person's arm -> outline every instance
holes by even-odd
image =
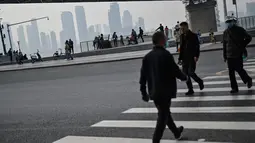
[[[196,58],[196,62],[197,61],[200,55],[200,45],[199,40],[196,34],[194,34],[195,42],[194,40],[195,48],[195,53],[194,58]]]
[[[187,80],[187,79],[186,75],[182,72],[177,64],[176,64],[174,59],[172,55],[169,53],[169,57],[170,65],[171,69],[172,69],[175,76],[177,78],[183,81]]]
[[[223,36],[223,58],[225,62],[227,60],[226,51],[227,46],[226,35],[226,31],[224,31]]]
[[[178,60],[180,61],[183,60],[183,43],[184,45],[183,41],[184,43],[183,39],[183,35],[181,35],[179,36],[180,40],[180,51]]]
[[[242,30],[244,34],[244,47],[245,47],[251,42],[252,38],[243,27]]]
[[[147,82],[146,71],[146,62],[145,57],[142,62],[142,65],[140,73],[140,82],[139,80],[140,86],[140,91],[142,95],[142,99],[145,101],[148,101],[149,99],[147,91],[147,87],[146,86]]]

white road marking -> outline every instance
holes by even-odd
[[[108,137],[97,137],[79,136],[67,136],[57,141],[53,142],[54,143],[151,143],[152,139],[148,139],[132,138],[126,138]],[[185,141],[167,140],[161,140],[161,143],[202,143],[199,141]],[[223,142],[203,142],[206,143],[223,143]],[[224,143],[227,143],[225,141]]]
[[[184,126],[187,129],[206,129],[225,130],[255,130],[255,122],[241,122],[221,121],[175,121],[175,124]],[[105,120],[90,126],[93,127],[107,127],[126,128],[155,128],[156,124],[156,121],[144,120]]]
[[[212,85],[225,84],[230,84],[230,81],[228,80],[224,80],[222,81],[208,81],[204,82],[204,85]],[[241,80],[237,80],[237,83],[243,83],[243,81]],[[198,83],[193,83],[193,85],[198,85]],[[255,82],[254,80],[253,82]]]
[[[241,107],[237,107],[233,106],[235,107],[171,107],[170,109],[172,114],[173,113],[209,113],[207,114],[212,113],[255,113],[255,107],[253,106]],[[156,108],[132,108],[123,112],[124,114],[129,113],[129,114],[132,113],[132,114],[137,113],[156,113],[158,112]]]
[[[195,92],[220,92],[229,91],[232,89],[229,87],[223,87],[219,88],[206,88],[203,90],[198,89],[194,89]],[[255,90],[255,87],[253,87],[249,89],[246,87],[239,87],[239,91],[248,90]],[[184,93],[188,91],[188,89],[178,89],[178,91],[176,92],[180,93]]]

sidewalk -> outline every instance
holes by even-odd
[[[30,63],[26,63],[22,65],[12,65],[0,66],[0,72],[11,71],[16,71],[20,70],[33,69],[46,68],[55,67],[68,66],[75,65],[88,64],[99,63],[117,61],[139,59],[145,56],[150,50],[144,50],[142,51],[138,51],[121,53],[109,54],[105,55],[101,55],[85,57],[76,58],[72,61],[62,60],[49,61],[34,63],[35,64]],[[201,52],[211,51],[220,50],[222,49],[222,44],[220,43],[215,44],[209,43],[205,44],[202,44],[200,48]],[[175,47],[168,48],[168,52],[169,50],[173,55],[178,54]],[[255,40],[249,44],[249,47],[255,47]]]

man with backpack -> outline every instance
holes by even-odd
[[[229,71],[229,75],[232,91],[231,89],[230,93],[236,93],[239,91],[238,86],[235,75],[235,70],[239,74],[244,83],[247,84],[247,87],[250,88],[252,87],[252,79],[243,68],[243,56],[247,57],[247,52],[246,47],[250,42],[253,38],[248,34],[244,28],[237,26],[237,19],[236,19],[232,17],[228,17],[226,21],[227,27],[228,28],[224,31],[223,38],[223,57],[225,62],[227,62]]]

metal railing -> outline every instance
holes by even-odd
[[[246,29],[250,29],[255,28],[255,16],[249,16],[247,17],[242,17],[238,18],[239,26],[240,26]]]
[[[97,50],[98,48],[97,42],[94,46],[93,40],[89,40],[91,41],[84,41],[80,42],[80,52],[84,52]],[[120,41],[118,37],[117,46],[114,46],[114,41],[110,38],[109,42],[110,41],[112,48],[117,47],[126,46],[130,44],[132,44],[132,45],[136,43],[133,42],[129,43],[127,37],[131,37],[129,35],[127,36],[123,36],[123,38],[124,46]],[[154,33],[152,32],[148,32],[144,34],[143,39],[144,37],[144,42],[152,41],[151,40],[151,35]],[[142,41],[139,37],[138,41],[138,45],[140,43],[142,43]],[[109,39],[107,38],[103,37],[106,39]]]

